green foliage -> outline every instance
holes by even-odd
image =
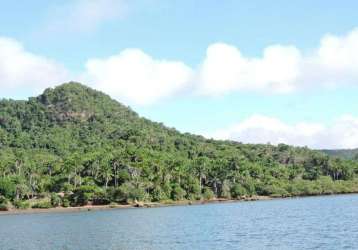
[[[14,207],[18,209],[26,209],[30,208],[30,203],[28,201],[16,200],[13,203]]]
[[[71,203],[70,204],[70,200],[68,196],[64,196],[62,200],[62,206],[65,207],[70,207]]]
[[[160,201],[166,200],[170,199],[170,194],[169,194],[159,186],[155,186],[152,192],[152,200],[157,202]],[[193,197],[195,196],[194,194]]]
[[[8,199],[3,196],[0,195],[0,211],[8,211],[9,209],[9,203]]]
[[[205,189],[204,187],[203,195],[203,199],[206,200],[210,200],[214,198],[215,196],[214,192],[209,188],[207,186]]]
[[[62,204],[62,200],[60,196],[58,194],[54,193],[52,193],[50,199],[50,200],[52,207],[57,207],[61,205]]]
[[[8,178],[0,178],[0,197],[1,195],[7,198],[13,198],[15,196],[16,192],[16,184],[13,182]]]
[[[357,176],[358,172],[358,163],[355,157],[348,159],[331,157],[324,153],[300,147],[293,147],[283,144],[276,146],[243,144],[238,142],[209,140],[199,136],[180,133],[176,130],[140,117],[129,108],[117,102],[106,95],[77,83],[71,82],[46,91],[40,96],[24,101],[0,100],[0,195],[13,202],[40,199],[42,193],[51,195],[51,200],[39,202],[33,206],[79,206],[89,204],[129,203],[137,201],[192,200],[220,198],[238,198],[244,195],[254,195],[287,196],[358,192]]]
[[[106,196],[104,191],[100,188],[96,186],[88,186],[84,185],[79,187],[75,189],[73,193],[70,197],[72,206],[81,206],[90,204],[105,204],[110,202],[108,201],[104,201],[106,200]]]
[[[32,208],[43,209],[53,208],[52,207],[52,205],[50,201],[46,200],[42,201],[38,201],[32,205]]]
[[[175,183],[172,189],[172,193],[171,196],[172,200],[177,200],[175,201],[182,200],[183,200],[186,194],[186,192],[180,185],[176,184]]]
[[[9,209],[9,208],[8,204],[4,203],[0,203],[0,211],[8,211]]]
[[[113,201],[115,201],[119,203],[131,203],[135,201],[143,201],[147,199],[148,198],[146,193],[144,189],[139,187],[137,187],[131,183],[128,183],[128,182],[123,184],[119,187],[111,191],[111,196]]]
[[[358,160],[358,149],[341,149],[337,150],[323,150],[321,151],[327,154],[334,157],[338,157],[343,159],[354,160]]]
[[[241,184],[237,183],[233,185],[231,189],[231,196],[234,198],[241,198],[239,197],[244,196],[248,194],[247,190],[241,185]]]

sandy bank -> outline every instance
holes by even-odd
[[[246,201],[269,200],[273,198],[266,196],[253,196],[251,197],[247,197],[240,199],[218,199],[194,201],[185,200],[181,201],[177,201],[161,203],[151,202],[139,202],[131,204],[125,205],[89,205],[78,207],[61,207],[42,209],[35,208],[23,209],[12,209],[8,211],[0,211],[0,215],[19,214],[45,213],[60,213],[73,212],[96,211],[113,209],[117,209],[142,208],[149,208],[162,207],[173,206],[196,205],[218,203],[241,202]]]

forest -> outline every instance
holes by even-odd
[[[141,117],[128,107],[112,99],[108,95],[71,81],[55,88],[46,89],[43,94],[21,101],[4,99],[0,101],[0,210],[34,208],[42,208],[110,204],[131,204],[138,201],[161,202],[188,200],[209,200],[217,198],[236,199],[258,195],[262,196],[281,197],[346,193],[358,192],[358,157],[340,158],[305,147],[295,147],[282,144],[275,146],[267,144],[263,145],[244,144],[239,142],[214,140],[186,133],[181,133],[174,129]]]

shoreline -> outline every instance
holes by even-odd
[[[63,207],[47,208],[43,209],[39,208],[17,209],[11,209],[7,211],[0,211],[0,215],[32,214],[45,213],[55,213],[78,212],[83,212],[98,211],[120,209],[124,209],[147,208],[154,208],[176,206],[203,205],[208,204],[224,203],[243,202],[265,200],[270,200],[275,198],[267,196],[254,196],[240,199],[230,199],[220,198],[209,200],[200,200],[196,201],[186,200],[167,202],[139,202],[131,204],[92,205],[88,205],[77,207]]]
[[[42,209],[40,208],[17,209],[13,209],[6,211],[0,211],[0,215],[11,215],[28,214],[51,213],[60,213],[83,212],[100,211],[120,209],[150,208],[155,208],[177,206],[204,205],[208,204],[231,203],[243,202],[264,201],[274,200],[281,199],[286,199],[303,198],[324,196],[343,195],[347,195],[358,194],[356,191],[352,193],[335,193],[331,194],[309,195],[296,196],[284,197],[260,196],[255,196],[247,197],[239,199],[232,199],[218,198],[210,200],[204,200],[192,201],[188,200],[176,201],[166,203],[160,202],[139,202],[131,204],[102,205],[89,205],[78,207],[59,207]]]

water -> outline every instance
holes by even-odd
[[[110,249],[217,249],[358,249],[358,195],[345,195],[265,201],[170,207],[143,209],[123,209],[91,212],[8,215],[0,215],[0,249],[27,249],[31,250],[48,249],[81,250]]]

